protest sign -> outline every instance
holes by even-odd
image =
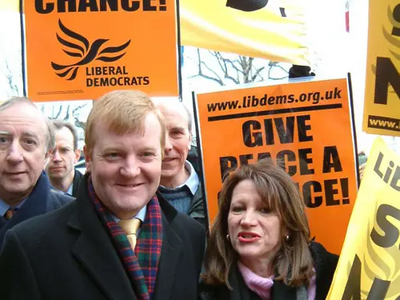
[[[303,82],[271,86],[243,88],[234,90],[197,94],[198,113],[204,170],[205,186],[207,196],[210,222],[214,219],[218,210],[217,199],[221,187],[224,174],[243,164],[254,162],[262,158],[268,157],[283,160],[286,170],[298,184],[306,203],[312,235],[330,250],[337,253],[340,251],[355,198],[357,187],[354,143],[346,79]]]
[[[80,99],[95,99],[107,92],[117,89],[138,89],[152,96],[179,96],[178,79],[176,5],[175,0],[163,0],[155,1],[149,0],[127,1],[115,0],[69,1],[36,0],[38,1],[24,1],[25,25],[26,78],[28,97],[35,101],[71,100]]]
[[[372,150],[369,156],[364,174],[351,217],[339,262],[329,294],[327,299],[337,300],[335,299],[349,300],[354,299],[395,300],[400,298],[400,255],[399,246],[400,224],[400,157],[387,147],[382,139],[378,138],[374,143]]]
[[[400,4],[398,0],[369,0],[369,22],[366,83],[363,124],[363,130],[368,133],[387,135],[400,136],[400,76],[399,72],[400,68],[400,54],[399,50],[400,40]]]

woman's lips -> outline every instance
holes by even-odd
[[[243,243],[252,243],[260,239],[260,235],[258,233],[250,232],[239,232],[238,235],[238,240]]]

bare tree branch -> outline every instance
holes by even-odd
[[[68,121],[70,117],[70,105],[68,105],[67,108],[66,116],[64,117],[64,121]]]
[[[80,105],[76,107],[72,110],[72,114],[74,117],[76,113],[83,108],[87,106],[87,104],[82,104],[84,105]]]
[[[262,76],[267,69],[266,65],[255,64],[255,58],[241,55],[234,55],[229,56],[217,51],[208,50],[207,62],[201,56],[200,49],[197,49],[198,69],[198,74],[191,76],[190,78],[198,77],[199,76],[216,82],[221,85],[225,85],[228,80],[236,84],[253,82],[258,81],[263,81],[265,76]],[[275,66],[284,69],[275,62],[269,62],[268,65],[269,68],[268,73],[270,77],[271,72],[271,68]],[[207,63],[210,58],[215,60]]]
[[[58,113],[55,115],[56,116],[52,118],[54,119],[58,119],[61,114],[63,106],[61,105],[60,104],[59,109]]]
[[[84,122],[80,121],[77,117],[74,117],[75,122],[75,126],[79,128],[82,128],[84,131],[86,124],[86,122]]]
[[[14,80],[14,76],[12,71],[7,60],[5,60],[5,66],[7,70],[6,77],[10,88],[13,96],[15,96],[19,95],[19,89],[17,84],[15,84]]]
[[[200,76],[214,81],[218,83],[222,86],[224,85],[223,81],[222,80],[214,70],[213,70],[209,67],[207,65],[204,61],[201,60],[200,49],[197,49],[198,63],[198,74],[194,76]],[[202,66],[203,66],[212,73],[216,76],[216,78],[204,74],[202,70]]]
[[[252,77],[252,82],[254,82],[257,77],[258,75],[259,77],[259,73],[264,69],[265,69],[265,67],[261,67],[261,69],[260,67]]]

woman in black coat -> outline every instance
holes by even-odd
[[[275,165],[269,160],[262,160],[253,165],[242,166],[231,174],[225,181],[220,196],[219,211],[212,229],[204,263],[205,270],[200,285],[200,299],[205,300],[223,299],[240,300],[278,299],[291,300],[322,300],[326,298],[338,260],[338,256],[327,252],[322,245],[310,240],[310,232],[303,201],[297,187],[283,169]]]

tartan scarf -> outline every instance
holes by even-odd
[[[101,220],[108,230],[110,234],[124,266],[128,274],[134,290],[137,297],[142,300],[149,300],[153,297],[162,245],[162,222],[161,211],[157,197],[155,196],[151,199],[147,205],[147,209],[145,219],[141,227],[136,246],[134,252],[125,233],[119,225],[114,220],[111,213],[102,203],[97,197],[94,191],[91,178],[88,179],[88,188],[90,200],[92,201]]]

